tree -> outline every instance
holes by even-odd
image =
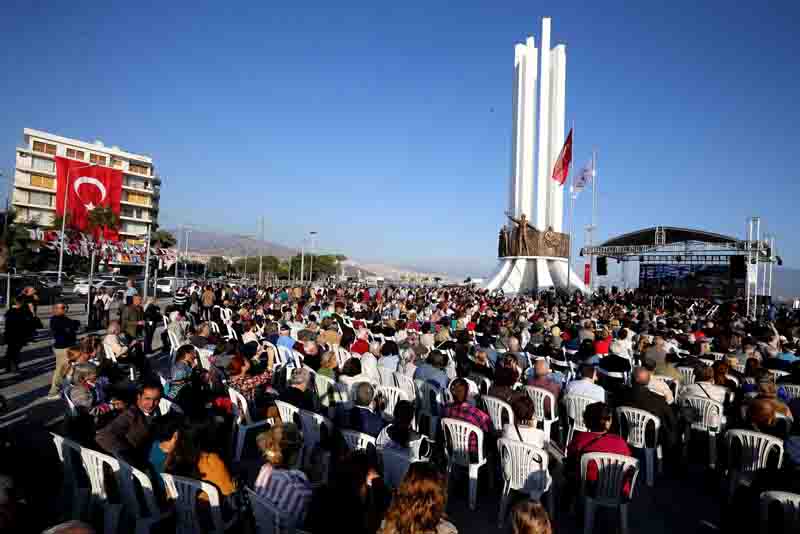
[[[113,212],[110,207],[97,207],[89,212],[88,219],[88,228],[93,236],[98,236],[100,244],[105,242],[105,235],[107,231],[114,231],[119,229],[121,223],[119,215]]]
[[[176,245],[177,241],[175,237],[169,232],[165,230],[159,229],[152,232],[151,237],[151,244],[160,248],[170,248]]]
[[[8,221],[2,221],[4,230],[0,239],[0,272],[8,272],[11,267],[22,269],[27,269],[36,262],[38,255],[31,249],[36,247],[38,243],[30,238],[29,225],[15,221],[15,211],[9,210],[5,216],[8,217]],[[11,259],[13,259],[13,265],[9,265]]]

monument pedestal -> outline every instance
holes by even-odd
[[[489,290],[502,290],[507,294],[523,294],[551,288],[566,290],[568,285],[568,275],[570,292],[577,290],[587,294],[587,289],[582,280],[574,273],[570,271],[567,258],[543,256],[514,256],[501,258],[497,270],[486,285]]]

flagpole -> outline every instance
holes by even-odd
[[[593,190],[591,227],[590,236],[590,246],[594,246],[594,234],[597,227],[597,199],[598,193],[596,168],[597,154],[597,150],[592,150],[592,186]],[[592,292],[595,285],[595,255],[590,255],[590,289]]]
[[[96,162],[76,167],[68,166],[65,183],[61,232],[58,269],[57,279],[57,283],[60,287],[62,284],[63,258],[64,248],[65,226],[67,215],[68,199],[70,191],[69,184],[71,170],[79,170],[85,168],[96,166]]]
[[[570,204],[569,205],[569,242],[567,274],[567,303],[571,300],[570,296],[571,290],[571,276],[573,237],[574,215],[574,172],[570,179],[570,183],[568,191]],[[573,136],[572,139],[573,149],[574,147],[575,125],[573,119],[571,130]]]

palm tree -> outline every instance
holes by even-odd
[[[159,244],[161,248],[170,248],[176,245],[176,240],[174,236],[169,232],[165,230],[159,229],[153,231],[151,235],[151,243],[155,244]]]

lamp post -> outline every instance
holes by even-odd
[[[67,170],[66,183],[64,194],[61,231],[59,253],[59,257],[57,282],[60,287],[62,280],[63,258],[64,250],[65,230],[65,226],[67,215],[68,202],[70,186],[70,174],[72,170],[78,170],[99,165],[95,163],[91,163],[84,165],[75,167],[71,167]]]
[[[146,249],[145,268],[144,289],[143,287],[144,298],[146,299],[148,295],[149,269],[151,238],[151,226],[149,223],[147,226],[148,230],[147,229]]]
[[[313,282],[313,264],[314,252],[315,248],[314,247],[314,236],[318,235],[316,231],[310,231],[309,234],[310,246],[311,250],[310,259],[309,282]]]

